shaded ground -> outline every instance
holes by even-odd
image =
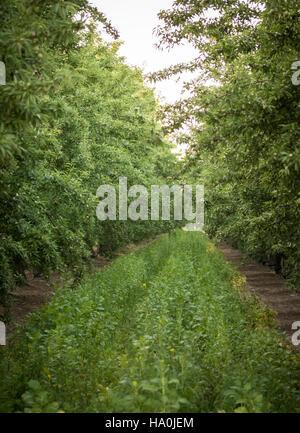
[[[260,264],[252,260],[248,259],[239,251],[232,248],[223,242],[219,247],[220,251],[224,254],[226,260],[237,266],[239,270],[246,278],[248,290],[255,295],[265,304],[270,308],[277,312],[276,319],[279,327],[287,336],[291,343],[291,337],[295,330],[292,330],[292,323],[300,320],[300,294],[292,292],[287,286],[284,279],[269,267]],[[300,345],[296,347],[300,350]]]
[[[55,292],[55,288],[61,284],[61,276],[57,273],[53,273],[49,281],[41,277],[36,277],[30,272],[26,271],[27,283],[14,292],[10,292],[11,300],[12,304],[10,313],[11,319],[6,328],[7,335],[14,331],[14,329],[16,324],[20,324],[24,323],[27,314],[31,313],[38,309],[40,309],[43,305],[51,300]]]
[[[51,300],[55,293],[55,289],[64,283],[61,276],[58,272],[53,273],[48,281],[41,277],[35,277],[31,272],[26,272],[27,279],[27,283],[22,286],[16,291],[10,293],[12,300],[11,313],[11,319],[6,328],[7,335],[14,331],[16,324],[23,324],[26,318],[27,314],[31,313],[41,308],[45,304]],[[139,244],[131,244],[119,249],[114,255],[114,259],[110,259],[99,255],[93,259],[93,263],[96,268],[101,268],[109,264],[114,260],[122,255],[135,251],[147,245],[153,241],[153,239],[142,240]]]

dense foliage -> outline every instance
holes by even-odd
[[[299,288],[300,276],[300,159],[299,106],[300,86],[292,83],[292,64],[299,59],[300,41],[299,2],[295,0],[242,1],[238,0],[218,1],[175,0],[171,10],[161,12],[160,17],[164,22],[157,31],[161,38],[161,45],[172,45],[187,41],[199,50],[199,57],[189,64],[180,64],[155,75],[158,80],[186,69],[199,71],[199,78],[186,85],[191,90],[191,97],[165,109],[169,130],[179,129],[183,123],[191,124],[191,134],[188,138],[189,148],[186,164],[185,177],[206,185],[206,229],[209,234],[221,237],[261,260],[272,263]],[[209,79],[216,80],[217,86],[209,86],[205,83]]]
[[[294,351],[285,345],[283,336],[268,329],[273,317],[256,301],[245,293],[245,280],[225,262],[222,256],[203,234],[179,231],[174,234],[164,236],[142,250],[120,258],[113,265],[85,278],[76,290],[69,288],[60,289],[52,302],[31,316],[26,326],[15,335],[12,347],[3,354],[1,365],[0,407],[2,411],[53,412],[199,412],[299,412],[299,363]]]
[[[153,235],[169,228],[170,223],[154,222],[99,222],[96,218],[96,191],[101,184],[117,185],[120,176],[128,177],[128,187],[133,184],[147,185],[166,183],[166,177],[173,173],[176,160],[156,118],[157,105],[152,90],[145,86],[142,71],[127,66],[122,58],[118,56],[118,42],[105,44],[95,30],[101,22],[109,32],[116,36],[116,32],[102,15],[82,0],[75,2],[15,0],[1,4],[0,25],[0,53],[7,70],[7,84],[0,87],[0,153],[0,302],[7,303],[7,293],[24,280],[26,269],[46,276],[54,269],[69,269],[80,277],[82,267],[90,257],[92,247],[97,245],[102,253],[111,251],[123,244]]]
[[[175,183],[206,184],[206,229],[209,235],[224,238],[262,260],[275,260],[277,266],[296,286],[300,279],[300,197],[299,86],[292,82],[291,64],[298,60],[300,44],[299,5],[297,0],[202,0],[175,0],[172,9],[160,13],[163,24],[157,31],[163,45],[172,46],[186,40],[199,50],[199,56],[190,64],[180,64],[155,74],[157,80],[185,70],[200,71],[199,78],[186,85],[191,93],[190,98],[164,109],[165,129],[158,120],[159,109],[152,90],[145,83],[142,71],[128,66],[118,54],[119,42],[103,43],[100,27],[117,39],[118,34],[103,14],[90,6],[87,0],[11,0],[2,3],[0,9],[0,61],[6,64],[7,81],[0,89],[0,302],[0,319],[8,320],[9,293],[26,279],[27,271],[47,276],[54,270],[73,272],[74,281],[57,290],[53,300],[31,316],[9,339],[9,346],[0,350],[0,412],[300,412],[299,357],[274,327],[274,314],[246,292],[243,276],[229,266],[204,233],[173,231],[175,223],[164,221],[100,221],[96,218],[97,188],[105,183],[118,187],[119,177],[126,177],[129,186]],[[107,254],[124,244],[166,232],[170,232],[142,250],[118,259],[113,265],[89,274],[83,272],[94,247]],[[180,130],[184,124],[190,125],[190,133],[181,136],[190,145],[184,164],[176,160],[165,132]],[[207,79],[215,79],[217,86],[207,86]]]

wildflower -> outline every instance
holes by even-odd
[[[176,349],[172,348],[171,347],[170,352],[174,352],[175,350]]]
[[[144,283],[143,282],[142,287],[146,287],[146,283]]]
[[[219,333],[218,332],[217,337],[220,337],[222,335]]]
[[[135,381],[132,382],[132,383],[135,388],[137,386],[137,382]]]

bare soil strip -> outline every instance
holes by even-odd
[[[54,295],[56,287],[60,287],[62,284],[66,283],[58,272],[54,272],[48,281],[44,278],[40,277],[36,277],[30,272],[26,271],[27,283],[14,292],[10,292],[10,296],[12,297],[11,316],[10,322],[7,326],[7,334],[11,334],[14,330],[17,324],[23,324],[27,315],[41,308],[42,306],[50,301]],[[144,247],[155,240],[152,238],[144,240],[137,244],[131,244],[121,248],[114,253],[114,259],[109,259],[101,255],[99,255],[93,259],[93,265],[97,268],[101,268],[112,263],[112,261],[121,256],[132,252]],[[156,237],[162,236],[161,234]]]
[[[224,255],[226,260],[230,262],[237,267],[240,272],[246,277],[247,286],[249,291],[256,296],[266,305],[271,309],[276,312],[276,319],[278,326],[287,336],[290,343],[291,337],[295,330],[292,330],[292,323],[296,321],[300,321],[300,294],[294,293],[288,288],[284,279],[269,267],[258,263],[245,257],[245,255],[238,250],[232,248],[225,243],[221,243],[218,248]],[[300,350],[300,345],[296,347]]]

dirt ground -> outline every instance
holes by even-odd
[[[10,292],[11,299],[12,303],[11,308],[11,319],[6,328],[7,335],[11,334],[14,331],[16,324],[23,324],[27,315],[41,308],[45,304],[51,300],[55,293],[55,289],[64,284],[64,282],[60,274],[57,272],[52,273],[49,281],[41,277],[36,277],[30,272],[26,271],[27,283],[14,292]],[[132,252],[144,247],[153,241],[155,239],[148,239],[136,244],[131,244],[119,249],[114,255],[114,259],[109,259],[98,254],[93,260],[93,265],[97,268],[101,268],[109,264],[114,260],[122,255]]]
[[[34,277],[31,272],[26,271],[27,283],[22,286],[17,290],[9,293],[11,300],[11,312],[10,310],[11,319],[6,328],[7,336],[14,331],[15,325],[24,323],[27,314],[31,313],[41,308],[43,305],[51,300],[57,287],[61,284],[61,278],[59,273],[53,273],[48,282],[46,279],[39,277]]]
[[[249,291],[256,296],[265,304],[274,311],[277,312],[276,319],[278,327],[286,334],[289,341],[291,344],[291,337],[295,330],[292,330],[292,323],[296,321],[300,321],[300,294],[293,293],[291,289],[287,287],[285,280],[273,270],[267,266],[262,265],[252,260],[248,259],[239,251],[230,247],[226,243],[219,244],[219,249],[224,255],[226,260],[235,265],[238,269],[246,278],[247,286]],[[299,350],[300,346],[295,346]]]

